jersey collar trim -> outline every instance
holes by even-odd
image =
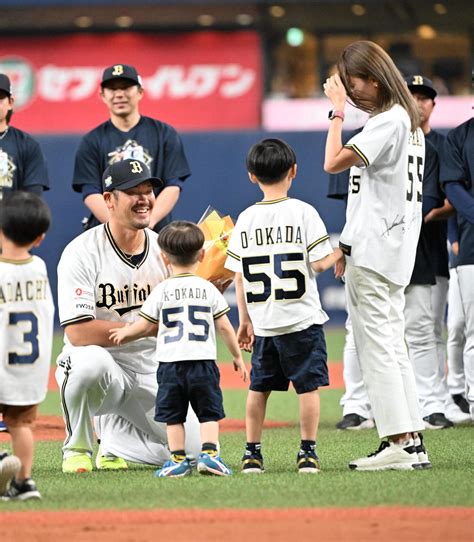
[[[257,202],[256,205],[268,205],[277,203],[290,199],[289,195],[285,197],[273,200],[263,201]]]
[[[182,273],[174,275],[173,275],[168,278],[172,278],[171,279],[175,278],[192,277],[196,276],[195,274],[191,273]]]
[[[148,234],[146,230],[144,230],[145,236],[145,247],[143,252],[143,256],[141,260],[138,264],[134,265],[127,256],[120,248],[115,241],[112,235],[109,224],[107,222],[105,225],[105,231],[111,245],[114,250],[120,259],[128,266],[134,269],[138,269],[145,261],[147,257],[149,252],[149,248],[150,244]]]
[[[14,265],[24,265],[29,263],[33,261],[33,257],[32,256],[26,259],[20,260],[14,260],[2,257],[1,255],[0,258],[0,262],[5,263],[13,264]]]

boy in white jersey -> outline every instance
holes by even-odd
[[[17,458],[14,470],[11,464],[15,456],[0,459],[0,496],[2,500],[24,500],[41,497],[31,476],[34,450],[32,427],[37,416],[38,406],[46,397],[52,344],[54,307],[45,264],[39,257],[30,255],[29,251],[41,243],[50,224],[50,212],[45,202],[38,196],[32,193],[17,191],[4,198],[0,203],[0,245],[2,249],[0,260],[0,409],[12,438],[12,446]],[[10,483],[7,474],[17,476]]]
[[[422,218],[422,186],[425,158],[425,144],[416,105],[404,81],[389,55],[377,44],[367,41],[358,41],[345,48],[338,62],[338,73],[327,80],[324,89],[334,108],[329,117],[331,122],[327,137],[324,169],[331,174],[351,168],[346,221],[340,240],[340,246],[346,256],[346,295],[362,372],[380,439],[387,437],[376,452],[350,462],[349,467],[354,470],[409,470],[430,466],[419,432],[424,426],[418,403],[414,373],[407,352],[403,311],[405,303],[404,292],[413,271]],[[357,107],[372,114],[362,131],[343,146],[341,136],[347,94]]]
[[[258,184],[264,195],[264,199],[242,212],[239,216],[228,247],[226,267],[236,272],[236,289],[240,323],[238,338],[240,346],[249,351],[253,350],[250,388],[247,400],[246,419],[247,444],[241,467],[244,473],[260,473],[264,471],[261,449],[261,437],[267,399],[272,391],[286,391],[291,381],[299,397],[301,433],[301,446],[297,458],[298,472],[317,473],[320,469],[319,459],[315,451],[317,430],[319,422],[319,387],[328,385],[327,356],[322,324],[328,319],[320,304],[314,272],[322,272],[343,258],[340,248],[333,251],[324,225],[316,210],[308,204],[287,196],[296,172],[296,157],[292,148],[285,142],[277,139],[265,139],[251,148],[247,157],[247,167],[251,182]]]
[[[239,371],[245,382],[248,376],[233,329],[226,314],[229,308],[224,298],[213,284],[193,274],[203,257],[204,236],[200,228],[191,222],[176,221],[163,228],[157,240],[165,263],[171,266],[172,276],[157,286],[148,297],[140,312],[141,318],[129,326],[111,330],[111,337],[117,345],[155,334],[159,323],[156,350],[156,359],[159,363],[157,374],[158,386],[155,420],[167,424],[167,433],[171,459],[155,472],[157,477],[181,477],[191,473],[191,465],[184,452],[185,436],[184,424],[190,403],[200,422],[202,449],[197,465],[198,473],[227,476],[233,473],[218,455],[218,421],[224,418],[223,401],[219,383],[219,371],[216,364],[216,328],[233,356],[234,369]]]

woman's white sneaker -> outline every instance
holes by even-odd
[[[368,456],[353,461],[349,463],[350,470],[365,471],[402,470],[413,470],[421,467],[416,450],[413,439],[410,440],[402,444],[398,444],[388,440],[381,443],[378,450]]]

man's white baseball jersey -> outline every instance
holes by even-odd
[[[156,350],[156,361],[161,362],[174,362],[188,360],[216,360],[216,334],[214,320],[230,310],[224,298],[214,285],[198,276],[191,274],[181,274],[172,277],[157,286],[146,300],[139,315],[154,323],[159,322],[159,327]]]
[[[52,346],[54,307],[45,264],[39,257],[33,256],[27,260],[19,261],[8,260],[0,257],[0,404],[13,405],[32,405],[41,403],[46,397]]]
[[[157,234],[150,230],[145,230],[146,238],[144,256],[137,266],[131,260],[119,247],[113,238],[108,224],[103,224],[83,233],[68,244],[64,250],[58,266],[58,294],[59,316],[61,326],[93,319],[132,323],[136,319],[144,302],[155,286],[169,276],[169,272],[161,257],[161,252],[157,243]],[[106,348],[115,360],[122,366],[138,373],[150,373],[156,371],[156,363],[153,359],[156,342],[156,338],[144,338],[125,345]],[[65,334],[65,346],[70,344]]]
[[[310,205],[299,200],[286,197],[278,200],[259,202],[242,212],[239,216],[230,240],[227,252],[228,256],[225,265],[230,270],[242,273],[248,311],[257,336],[274,336],[303,330],[314,324],[322,324],[329,319],[321,307],[314,273],[310,265],[333,252],[326,229],[317,211]]]
[[[361,166],[351,168],[346,223],[340,238],[341,249],[350,257],[353,265],[368,268],[380,274],[392,282],[402,286],[408,284],[413,270],[422,217],[422,185],[424,169],[425,147],[424,135],[420,127],[412,134],[408,113],[399,105],[394,105],[391,109],[370,118],[362,131],[349,140],[345,147],[354,150],[361,158]]]

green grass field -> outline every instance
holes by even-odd
[[[245,432],[223,433],[221,438],[222,454],[226,461],[237,473],[231,478],[203,477],[196,474],[184,479],[157,479],[153,476],[154,468],[131,464],[128,472],[96,472],[80,475],[64,475],[61,471],[61,442],[39,442],[36,449],[34,477],[43,495],[43,501],[0,504],[0,510],[87,509],[109,508],[130,509],[147,509],[159,507],[206,508],[220,507],[255,508],[393,505],[426,506],[474,506],[474,494],[472,487],[474,464],[472,457],[473,426],[466,426],[449,430],[425,432],[425,439],[434,468],[430,470],[407,472],[361,473],[349,471],[347,464],[350,460],[375,450],[378,445],[376,430],[356,432],[337,431],[334,426],[342,414],[338,404],[341,391],[321,390],[321,421],[318,442],[318,452],[322,461],[322,473],[315,476],[303,476],[296,473],[295,460],[299,442],[297,398],[294,392],[276,393],[270,398],[267,416],[269,420],[289,422],[294,425],[288,428],[266,430],[262,439],[267,472],[261,476],[242,475],[238,472],[245,439]],[[225,395],[225,409],[228,418],[244,418],[246,390],[226,390]],[[342,355],[343,333],[338,331],[329,331],[327,335],[330,360],[340,360]],[[51,392],[41,407],[41,414],[60,415],[59,393]],[[228,357],[224,351],[220,359]],[[58,340],[55,349],[61,348]]]

